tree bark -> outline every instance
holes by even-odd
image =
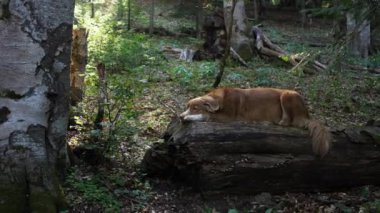
[[[227,35],[231,33],[231,48],[235,50],[244,60],[250,59],[253,55],[253,53],[250,45],[250,41],[248,37],[249,33],[249,29],[247,27],[247,16],[246,16],[244,0],[224,0],[224,7],[225,27],[230,26],[230,20],[229,18],[231,13],[231,9],[233,5],[233,2],[236,2],[235,8],[233,14],[232,28],[231,32],[227,28]]]
[[[333,131],[333,147],[330,153],[321,160],[313,156],[310,135],[304,130],[295,128],[251,123],[222,123],[202,122],[183,124],[176,120],[169,127],[164,137],[165,142],[157,144],[146,153],[143,163],[149,175],[161,175],[174,177],[186,182],[196,189],[206,193],[221,193],[248,194],[263,192],[281,193],[290,192],[301,192],[330,191],[355,186],[369,184],[380,184],[380,139],[379,135],[380,125]]]
[[[227,7],[225,4],[224,13],[225,20],[226,26],[227,36],[226,41],[226,45],[223,56],[219,62],[218,66],[219,70],[214,83],[213,84],[213,88],[217,88],[219,85],[222,79],[224,72],[227,59],[229,58],[231,46],[232,31],[233,25],[233,19],[234,21],[233,15],[236,8],[237,1],[236,0],[232,0],[231,2],[232,4],[229,12],[227,11]],[[228,21],[225,19],[229,19]]]
[[[98,77],[99,83],[99,92],[98,105],[98,109],[96,117],[94,121],[94,129],[101,130],[103,129],[102,122],[104,121],[105,113],[105,107],[107,100],[107,93],[106,95],[107,89],[106,72],[106,68],[104,63],[98,63],[97,66]]]
[[[155,0],[151,0],[150,16],[150,20],[149,33],[151,35],[153,35],[154,31],[154,21],[155,5]]]
[[[356,20],[353,14],[349,13],[348,12],[346,16],[347,24],[347,31],[348,47],[350,52],[354,55],[366,59],[368,58],[369,51],[371,38],[370,27],[370,21],[366,20]]]
[[[75,105],[82,100],[84,89],[84,74],[86,70],[87,60],[88,54],[87,47],[87,43],[88,31],[84,28],[78,28],[73,30],[72,41],[71,62],[70,69],[70,79],[71,105]]]
[[[128,0],[128,25],[127,29],[130,30],[131,28],[131,1],[133,0]]]
[[[6,6],[2,8],[7,16],[0,15],[0,130],[0,212],[56,212],[65,206],[63,195],[60,188],[59,178],[64,172],[68,165],[68,161],[65,136],[68,123],[69,95],[69,76],[72,28],[74,1],[70,0],[54,1],[42,0],[38,1],[26,0],[10,0]]]
[[[254,10],[254,18],[257,22],[259,19],[259,10],[260,12],[258,0],[253,0]]]

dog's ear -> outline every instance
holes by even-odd
[[[208,96],[206,96],[203,98],[204,102],[203,104],[206,106],[207,111],[212,112],[214,112],[220,109],[220,107],[217,99],[212,98],[214,97]]]

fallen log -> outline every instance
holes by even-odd
[[[369,184],[380,185],[380,125],[369,126],[333,131],[333,147],[330,153],[322,159],[316,158],[313,154],[311,146],[311,140],[306,130],[294,128],[250,123],[224,123],[202,122],[183,124],[176,120],[170,124],[164,138],[166,142],[156,144],[144,155],[143,165],[147,173],[152,176],[168,176],[185,182],[197,190],[210,194],[216,193],[249,194],[261,192],[281,193],[288,192],[305,192],[328,191]]]
[[[327,69],[327,66],[317,60],[313,60],[309,59],[310,55],[288,53],[282,49],[277,45],[271,42],[271,41],[258,27],[254,26],[251,30],[251,35],[254,41],[253,43],[256,50],[260,55],[264,55],[268,57],[274,57],[292,65],[294,67],[299,67],[302,63],[302,65],[308,65],[303,67],[307,72],[321,71]]]

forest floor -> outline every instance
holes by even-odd
[[[197,79],[186,79],[186,75],[169,73],[165,70],[156,67],[146,84],[146,88],[136,102],[136,110],[140,112],[138,119],[141,127],[133,139],[139,145],[132,147],[127,141],[120,146],[123,153],[123,157],[105,165],[94,168],[83,165],[78,166],[72,176],[83,179],[94,174],[103,174],[111,178],[99,180],[115,196],[120,199],[122,212],[230,212],[338,212],[380,212],[380,188],[373,186],[364,186],[337,192],[323,193],[286,193],[277,195],[264,192],[256,195],[244,196],[224,195],[212,197],[206,197],[179,183],[174,183],[168,180],[154,179],[145,179],[139,165],[145,151],[153,142],[162,142],[162,136],[171,118],[183,110],[187,100],[198,95],[204,94],[213,82],[213,75],[200,73]],[[221,86],[248,87],[265,86],[294,89],[300,92],[305,98],[312,116],[324,122],[331,128],[342,128],[353,125],[362,125],[371,119],[380,120],[380,76],[365,71],[347,70],[337,70],[324,73],[307,74],[290,72],[290,68],[278,61],[268,60],[257,57],[249,61],[249,67],[241,67],[235,62],[227,69]],[[332,43],[330,27],[324,19],[316,22],[306,28],[302,28],[299,22],[284,14],[280,16],[272,16],[271,20],[262,22],[261,27],[270,39],[288,51],[293,52],[311,51],[317,53]],[[65,190],[70,202],[72,212],[96,212],[103,211],[98,203],[84,201],[89,198],[67,186]],[[188,66],[201,70],[204,65],[199,62],[185,62],[174,59],[168,62],[176,65],[179,70],[186,70]],[[332,56],[321,53],[318,57],[323,61],[329,60]],[[174,38],[153,38],[159,40],[171,40]],[[188,47],[179,41],[178,47]],[[100,198],[106,200],[111,199],[106,196]],[[310,44],[320,44],[317,48]],[[82,186],[89,187],[89,183]],[[127,190],[128,187],[136,190]],[[97,193],[102,195],[102,190]],[[208,70],[213,68],[204,68]]]
[[[251,68],[235,67],[231,70],[227,70],[226,82],[222,82],[222,86],[249,87],[256,86],[270,86],[297,89],[305,96],[313,116],[325,121],[331,128],[336,128],[353,125],[361,125],[371,119],[379,119],[379,108],[380,92],[378,76],[363,72],[345,70],[341,72],[328,75],[318,74],[299,77],[288,72],[287,67],[266,61],[262,62],[255,58],[254,62],[250,62]],[[249,196],[231,196],[205,197],[183,186],[160,180],[152,180],[154,196],[152,201],[148,206],[149,211],[160,212],[376,212],[380,210],[380,188],[371,186],[365,186],[344,191],[328,193],[286,193],[282,195],[273,195],[265,192],[260,194]],[[327,46],[332,42],[328,26],[323,26],[325,22],[316,22],[308,28],[300,28],[294,17],[276,17],[270,21],[263,22],[263,28],[274,42],[290,51],[300,51],[313,48],[309,44],[319,44]],[[162,83],[160,89],[154,86],[154,90],[162,94],[147,92],[161,97],[164,93],[170,101],[174,96],[183,108],[189,98],[203,93],[206,91],[198,91],[194,94],[185,92]],[[367,102],[378,105],[374,108],[377,113],[373,114],[363,108],[360,112],[354,110],[359,106],[349,106],[355,103],[355,99]],[[162,110],[167,113],[160,113],[160,117],[173,114],[167,109],[159,107],[157,110]],[[377,82],[377,87],[368,88],[367,82],[372,80]],[[168,101],[163,106],[173,106],[172,102]],[[162,134],[165,128],[155,127]],[[328,56],[321,56],[322,60],[328,60]],[[311,98],[308,94],[316,94]],[[314,49],[319,52],[320,47]],[[144,98],[151,100],[156,98]],[[332,100],[336,98],[342,100]],[[248,78],[251,82],[247,83]]]

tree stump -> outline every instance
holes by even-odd
[[[263,192],[279,193],[290,192],[303,192],[330,191],[350,187],[371,184],[380,185],[380,125],[376,125],[333,131],[333,147],[329,154],[321,160],[313,155],[311,141],[307,131],[302,129],[254,123],[227,123],[199,122],[183,124],[175,119],[169,126],[164,138],[166,142],[155,144],[146,154],[143,161],[144,167],[149,175],[170,177],[183,181],[196,189],[209,194],[218,193],[249,194]]]

